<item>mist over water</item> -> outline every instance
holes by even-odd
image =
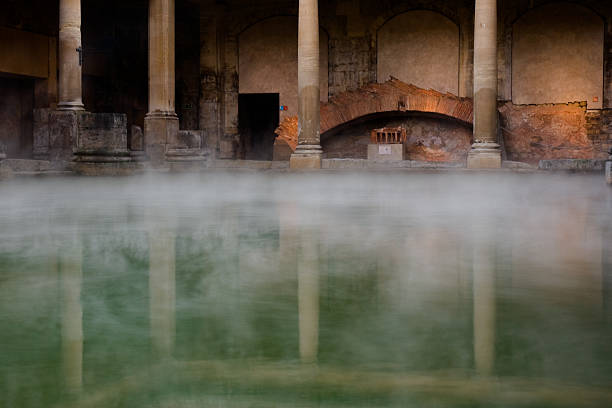
[[[96,179],[84,178],[20,179],[0,184],[0,407],[396,407],[612,407],[612,192],[600,177],[504,174],[329,173],[293,174],[212,173],[195,176],[150,175],[131,178]]]

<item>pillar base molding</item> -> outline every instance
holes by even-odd
[[[167,148],[169,141],[176,140],[179,130],[179,119],[175,112],[165,112],[158,111],[148,113],[145,118],[144,127],[145,151],[153,165],[162,165],[165,161]]]
[[[501,146],[495,143],[486,142],[484,143],[474,143],[471,150],[468,154],[467,164],[467,168],[472,169],[498,169],[502,167]]]
[[[295,170],[312,170],[321,169],[322,149],[320,145],[299,145],[290,158],[290,169]]]
[[[57,110],[62,111],[86,111],[82,102],[59,102],[57,106]]]

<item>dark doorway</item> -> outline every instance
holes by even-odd
[[[273,149],[274,141],[276,136],[274,132],[279,124],[279,93],[274,94],[239,94],[239,127],[241,138],[240,142],[239,155],[240,159],[253,160],[272,160],[273,156]]]
[[[34,80],[12,77],[0,77],[0,143],[3,144],[6,150],[7,157],[12,158],[28,158],[32,157],[33,151],[33,120],[34,98]]]

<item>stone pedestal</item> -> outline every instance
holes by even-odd
[[[472,150],[468,153],[467,167],[471,169],[497,169],[501,168],[502,163],[500,146],[494,143],[477,143],[472,146]]]
[[[405,156],[405,150],[403,144],[368,144],[368,160],[375,161],[400,161],[404,160]]]
[[[78,128],[75,149],[75,161],[79,162],[96,163],[114,163],[131,161],[131,159],[127,144],[127,117],[125,114],[111,113],[95,113],[83,112],[77,114]]]
[[[322,150],[320,145],[300,145],[290,157],[290,168],[294,170],[312,170],[321,169]]]
[[[151,162],[155,166],[159,166],[165,161],[168,142],[176,139],[179,131],[179,122],[178,117],[174,114],[149,114],[145,119],[145,150]]]

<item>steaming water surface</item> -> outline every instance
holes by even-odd
[[[13,181],[0,184],[0,407],[518,407],[612,407],[612,192],[599,177],[577,176],[406,174],[368,174],[258,175],[237,173],[196,176],[151,176],[121,179],[73,178]]]

